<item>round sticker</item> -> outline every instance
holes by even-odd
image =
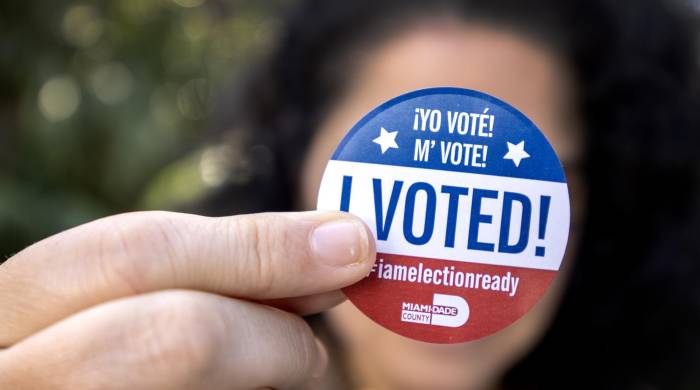
[[[318,209],[347,211],[361,217],[373,231],[377,246],[377,261],[366,279],[344,289],[350,301],[375,322],[396,333],[418,340],[436,343],[457,343],[477,339],[501,330],[528,312],[542,296],[556,275],[564,255],[569,232],[570,210],[566,178],[561,164],[553,149],[536,125],[512,106],[485,93],[459,88],[431,88],[411,92],[394,98],[370,112],[351,129],[336,149],[325,170],[318,198]]]

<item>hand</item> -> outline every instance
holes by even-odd
[[[345,299],[339,288],[352,284],[368,274],[375,258],[374,240],[362,221],[348,214],[321,212],[261,214],[218,218],[163,212],[140,212],[109,217],[57,234],[20,252],[0,266],[0,389],[212,389],[291,388],[307,386],[322,374],[327,363],[326,351],[300,316],[324,310]]]

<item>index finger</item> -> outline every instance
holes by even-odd
[[[216,218],[165,212],[141,212],[108,217],[64,232],[37,243],[11,258],[0,267],[0,346],[6,346],[56,321],[80,310],[108,300],[157,290],[179,288],[201,290],[229,296],[261,300],[305,296],[331,291],[352,284],[368,274],[375,257],[374,242],[367,226],[351,214],[330,212],[275,213]]]

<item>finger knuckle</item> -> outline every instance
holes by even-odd
[[[247,284],[252,285],[257,294],[264,295],[273,290],[279,276],[275,269],[277,263],[282,259],[289,257],[288,248],[290,248],[293,241],[287,228],[288,223],[278,216],[271,214],[263,214],[239,219],[235,222],[243,249],[237,261],[241,269],[236,274],[247,279]]]
[[[157,372],[162,372],[172,376],[174,383],[180,383],[203,376],[215,363],[221,351],[221,346],[224,335],[224,330],[221,317],[213,305],[186,292],[172,292],[165,295],[155,311],[146,338],[150,342],[144,343],[142,359],[146,365]]]
[[[310,372],[314,367],[318,358],[315,337],[310,327],[306,321],[300,317],[289,314],[289,319],[286,323],[286,328],[281,331],[287,335],[286,339],[289,344],[290,351],[296,351],[296,358],[290,360],[289,364],[293,365],[291,372],[300,373],[304,374]]]
[[[173,265],[187,253],[183,234],[172,220],[170,213],[158,212],[141,212],[118,215],[106,218],[101,222],[97,240],[97,260],[104,276],[111,283],[120,282],[128,288],[131,293],[140,293],[146,291],[148,278],[155,273],[173,272],[177,268]]]

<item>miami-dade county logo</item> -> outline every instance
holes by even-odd
[[[450,327],[456,328],[464,325],[468,321],[469,315],[469,307],[466,301],[462,297],[437,293],[433,295],[433,301],[432,305],[407,302],[402,302],[401,321],[431,325]]]

